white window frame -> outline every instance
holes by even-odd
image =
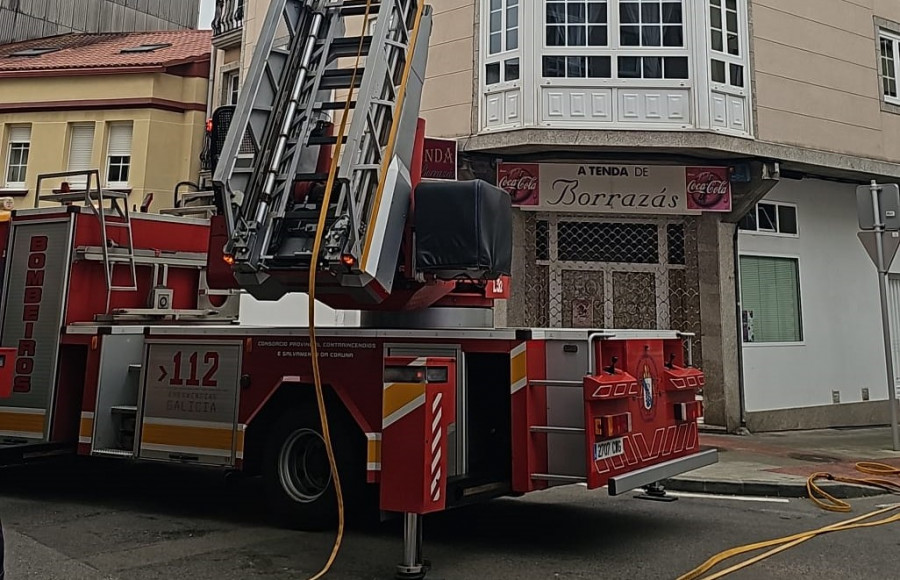
[[[692,48],[691,9],[691,0],[658,0],[660,6],[666,2],[681,2],[682,47],[668,47],[626,46],[621,43],[621,32],[620,3],[625,2],[636,2],[640,0],[605,0],[607,8],[607,46],[559,47],[547,45],[546,31],[548,26],[547,19],[546,0],[539,0],[539,14],[535,21],[535,56],[533,64],[536,76],[545,85],[563,85],[568,86],[579,85],[625,87],[687,87],[694,83],[695,69],[693,61],[696,57]],[[610,58],[610,78],[586,77],[543,77],[543,56],[561,52],[567,56],[598,56]],[[687,78],[619,78],[619,57],[687,57]]]
[[[107,143],[105,161],[105,174],[106,187],[122,189],[129,189],[133,166],[133,143],[134,125],[132,121],[119,121],[107,123]],[[127,158],[127,162],[120,162],[116,164],[119,168],[127,168],[127,180],[111,181],[110,178],[113,157],[118,158]],[[124,130],[128,130],[127,147],[124,145],[124,141],[120,143],[114,141],[115,132]]]
[[[222,72],[223,80],[223,86],[222,105],[227,106],[236,105],[239,96],[240,86],[240,69],[235,69]]]
[[[96,138],[96,122],[77,122],[69,124],[69,140],[67,166],[67,171],[86,171],[92,169],[94,146],[94,142]],[[75,134],[77,129],[87,129],[90,128],[91,147],[87,154],[87,158],[82,167],[80,166],[73,166],[73,148],[75,144]],[[84,188],[87,184],[86,179],[80,176],[74,176],[67,179],[71,186]]]
[[[878,66],[881,96],[884,102],[894,105],[900,106],[900,34],[894,33],[880,27],[878,41]],[[892,47],[891,56],[894,68],[894,75],[893,79],[895,84],[896,96],[892,96],[886,93],[884,83],[886,78],[884,74],[884,58],[881,51],[882,42],[886,40],[889,41]]]
[[[520,85],[525,72],[522,49],[525,29],[523,25],[526,20],[522,10],[525,0],[482,0],[481,52],[481,65],[479,73],[483,90],[492,92],[498,89],[516,87]],[[494,13],[498,13],[500,20],[500,50],[491,54],[491,20]],[[494,65],[499,66],[500,74],[500,82],[488,83],[487,74],[488,67]],[[507,65],[518,60],[518,74],[515,79],[507,80]],[[509,33],[513,33],[516,40],[516,46],[510,49],[507,42]],[[515,25],[510,26],[508,16],[512,10],[517,14]],[[492,10],[492,2],[499,2],[500,10]]]
[[[31,125],[7,125],[7,143],[6,152],[7,154],[3,177],[4,177],[5,189],[12,190],[22,190],[26,189],[27,172],[28,164],[30,157],[31,135],[32,129]],[[14,146],[20,146],[25,144],[25,161],[24,166],[21,164],[16,164],[17,167],[24,167],[25,174],[23,181],[9,181],[10,172],[12,168],[12,154]],[[16,132],[23,132],[27,131],[27,139],[16,135]]]
[[[799,254],[770,253],[766,252],[740,251],[738,258],[738,265],[737,270],[738,274],[737,287],[739,295],[741,317],[745,309],[741,279],[742,275],[742,270],[740,266],[740,259],[744,257],[759,258],[782,259],[793,260],[796,264],[797,270],[798,320],[800,340],[794,341],[750,342],[743,340],[743,320],[740,321],[740,339],[742,347],[757,348],[786,347],[806,347],[806,333],[804,309],[804,288],[802,272],[802,262]]]
[[[799,209],[797,203],[765,200],[760,200],[751,211],[756,212],[756,229],[751,230],[738,227],[740,234],[772,236],[790,238],[798,238],[800,234],[800,224]],[[759,205],[768,205],[775,206],[776,210],[776,230],[759,229]],[[790,207],[794,209],[797,228],[797,233],[787,233],[780,231],[780,216],[779,207]]]

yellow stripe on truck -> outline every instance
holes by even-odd
[[[44,421],[45,417],[44,412],[30,412],[0,411],[0,432],[31,433],[42,436],[44,431]]]
[[[525,386],[527,382],[527,356],[526,343],[522,343],[511,351],[510,356],[511,360],[510,367],[510,378],[511,392],[514,393]]]
[[[385,385],[383,395],[383,419],[387,418],[419,398],[424,396],[425,390],[425,383],[389,383]]]
[[[175,447],[188,447],[231,451],[235,433],[233,429],[211,428],[200,427],[152,424],[143,424],[142,444],[165,445]]]
[[[80,426],[79,437],[84,438],[91,439],[92,437],[94,419],[91,417],[82,417],[80,421]]]

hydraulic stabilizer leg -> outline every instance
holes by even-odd
[[[423,559],[423,552],[422,515],[407,512],[404,516],[404,555],[402,564],[398,565],[395,577],[398,580],[419,580],[424,579],[430,567],[429,563]]]

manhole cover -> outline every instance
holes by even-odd
[[[825,455],[809,454],[788,454],[789,457],[797,460],[815,463],[837,463],[842,461],[838,458]]]

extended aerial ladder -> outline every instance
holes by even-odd
[[[290,291],[307,291],[307,278],[325,184],[332,162],[337,165],[321,255],[323,301],[328,303],[329,287],[335,289],[335,295],[362,304],[380,304],[392,292],[412,191],[410,173],[431,25],[431,9],[419,0],[346,1],[308,0],[275,0],[269,9],[213,178],[229,238],[225,251],[238,283],[259,299],[274,299]],[[341,142],[343,154],[332,161],[332,148],[337,142],[332,115],[352,115]],[[253,142],[252,153],[242,155],[248,137]],[[360,36],[344,36],[353,28],[360,29]],[[350,61],[350,66],[339,67],[340,60]]]

